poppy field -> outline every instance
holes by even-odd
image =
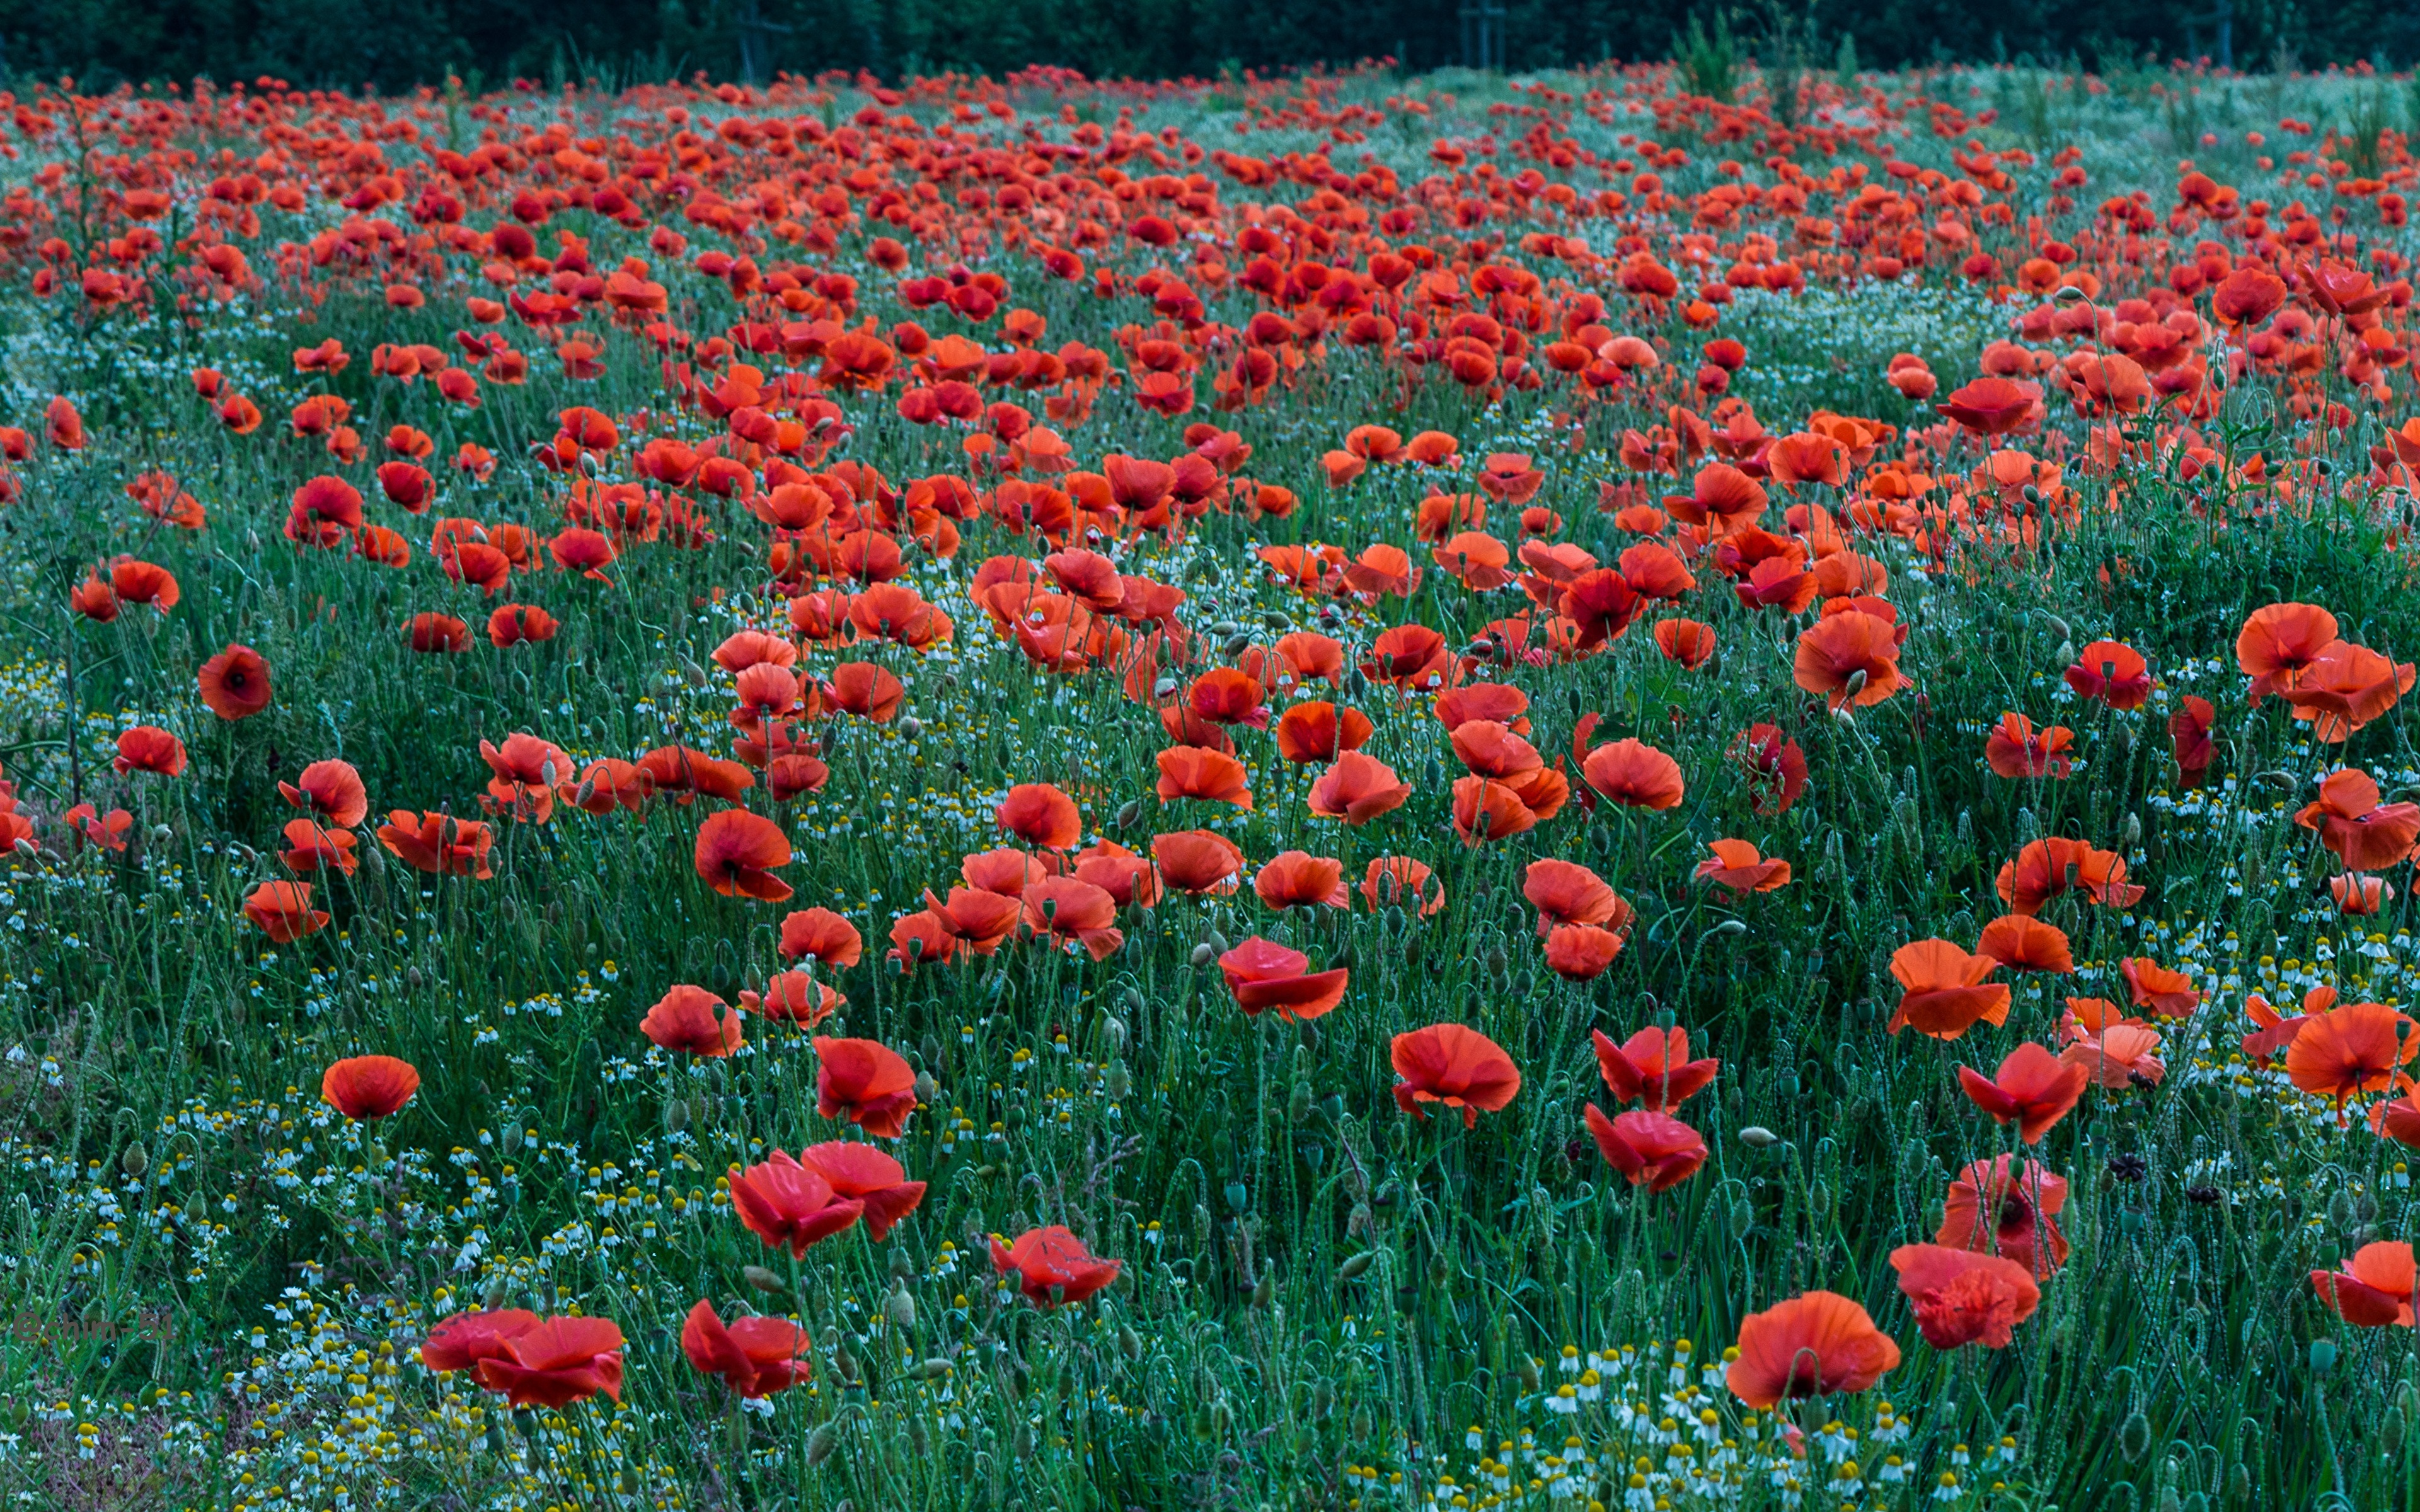
[[[0,98],[0,1497],[40,1508],[706,1509],[2380,1507],[2420,1498],[2412,1150],[2420,1142],[2412,532],[2420,527],[2410,77],[2071,76],[2005,68],[1750,79],[1729,102],[1650,64],[1528,79],[1390,72],[1106,85],[1064,72],[348,96],[279,85]]]

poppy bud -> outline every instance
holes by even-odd
[[[905,737],[911,740],[919,738],[923,733],[922,722],[912,715],[904,717],[899,722],[898,729]]]
[[[1119,1345],[1121,1351],[1130,1360],[1139,1361],[1144,1356],[1145,1343],[1141,1336],[1129,1325],[1122,1323],[1119,1330]]]
[[[939,1094],[939,1084],[929,1072],[923,1072],[918,1074],[913,1087],[914,1094],[919,1104],[929,1105],[937,1100]]]
[[[680,670],[692,687],[703,688],[708,686],[709,680],[708,676],[699,665],[684,656],[680,660]]]
[[[750,1265],[743,1268],[743,1276],[753,1288],[768,1295],[777,1295],[787,1291],[787,1284],[783,1279],[771,1271],[760,1266]]]
[[[837,1443],[838,1427],[836,1422],[827,1422],[816,1428],[809,1437],[804,1461],[811,1467],[818,1466],[830,1457]]]
[[[914,1300],[902,1284],[895,1286],[883,1304],[884,1316],[896,1326],[911,1333],[916,1328],[917,1317]]]
[[[482,1304],[484,1310],[494,1311],[503,1307],[509,1294],[509,1282],[506,1276],[500,1274],[491,1279],[483,1296]]]
[[[667,1105],[664,1111],[664,1124],[668,1133],[679,1134],[688,1127],[690,1111],[686,1102],[675,1101]]]
[[[950,1373],[954,1367],[950,1360],[940,1357],[931,1357],[923,1361],[916,1368],[917,1379],[928,1381],[938,1379]]]
[[[149,1163],[147,1151],[140,1143],[130,1143],[121,1156],[121,1166],[128,1176],[139,1179],[147,1171]]]
[[[2071,663],[2075,660],[2077,654],[2071,640],[2063,639],[2061,644],[2055,653],[2055,659],[2063,663]]]
[[[1251,1293],[1251,1306],[1257,1310],[1265,1310],[1274,1299],[1274,1273],[1264,1272]]]
[[[1189,956],[1189,962],[1193,966],[1200,967],[1210,965],[1217,960],[1220,952],[1208,943],[1196,945]]]
[[[1369,1272],[1374,1264],[1377,1257],[1377,1251],[1366,1251],[1347,1258],[1340,1267],[1338,1273],[1338,1279],[1347,1281],[1357,1279]]]
[[[1779,1137],[1768,1129],[1759,1125],[1751,1125],[1741,1129],[1739,1135],[1743,1143],[1759,1149],[1768,1148],[1779,1142]]]
[[[2073,285],[2064,285],[2053,296],[2055,302],[2065,305],[2071,304],[2085,300],[2088,297],[2081,287]]]
[[[2140,842],[2142,836],[2142,825],[2138,814],[2129,811],[2120,831],[2124,843],[2131,846]]]
[[[1537,1362],[1534,1358],[1524,1355],[1520,1364],[1518,1375],[1524,1391],[1533,1393],[1541,1389],[1542,1378]]]
[[[519,1149],[524,1138],[523,1132],[520,1124],[516,1122],[507,1126],[502,1137],[504,1153],[508,1156],[515,1154]],[[415,980],[411,984],[416,988],[419,983]],[[416,967],[412,973],[416,976]]]

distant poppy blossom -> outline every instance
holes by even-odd
[[[321,1099],[348,1119],[363,1120],[391,1116],[410,1102],[421,1084],[416,1068],[398,1058],[382,1055],[343,1058],[330,1065],[322,1075]]]
[[[1396,1101],[1404,1112],[1425,1117],[1419,1104],[1433,1103],[1460,1110],[1467,1126],[1475,1126],[1479,1113],[1500,1111],[1519,1091],[1522,1076],[1508,1054],[1488,1037],[1459,1024],[1444,1023],[1396,1035],[1391,1041],[1390,1060],[1401,1080],[1393,1089]]]
[[[791,896],[793,888],[771,872],[793,859],[791,842],[777,824],[744,810],[721,810],[709,816],[699,830],[694,848],[695,870],[713,890],[725,896],[748,898],[765,902],[781,902]]]
[[[719,1377],[743,1398],[763,1399],[811,1378],[812,1340],[803,1328],[786,1319],[760,1316],[740,1317],[726,1323],[708,1300],[700,1299],[685,1318],[680,1340],[685,1358],[699,1374]]]
[[[271,698],[268,665],[258,653],[246,645],[232,644],[204,663],[197,675],[202,701],[222,719],[233,721],[252,717],[266,709]]]
[[[905,1058],[876,1041],[818,1037],[813,1041],[817,1059],[818,1116],[845,1119],[877,1138],[898,1138],[916,1104],[915,1073]]]
[[[1892,956],[1891,970],[1904,991],[1887,1029],[1891,1034],[1909,1026],[1936,1039],[1955,1041],[1979,1021],[1998,1025],[2007,1019],[2011,993],[2006,984],[1986,984],[1983,979],[1998,968],[1998,963],[1986,955],[1970,955],[1947,940],[1927,939],[1902,947]]]
[[[675,984],[648,1011],[639,1026],[647,1039],[660,1048],[711,1057],[729,1056],[744,1042],[744,1032],[738,1013],[732,1011],[721,998],[695,985]]]
[[[1219,969],[1239,1008],[1252,1016],[1272,1009],[1288,1018],[1306,1020],[1322,1016],[1338,1006],[1348,985],[1349,971],[1340,968],[1312,973],[1308,955],[1255,935],[1242,941],[1218,958]]]
[[[1710,1058],[1691,1060],[1687,1029],[1677,1026],[1668,1028],[1647,1027],[1618,1044],[1602,1031],[1591,1031],[1591,1039],[1601,1078],[1613,1096],[1624,1103],[1637,1101],[1651,1111],[1670,1112],[1710,1086],[1719,1072],[1720,1060]]]
[[[330,923],[330,914],[311,907],[313,888],[309,883],[274,880],[258,883],[246,894],[242,906],[246,918],[274,943],[290,943],[318,931]]]
[[[2024,1267],[2010,1259],[1942,1244],[1908,1244],[1893,1249],[1889,1257],[1927,1342],[1939,1350],[1955,1349],[1973,1342],[1996,1350],[2011,1343],[2013,1326],[2032,1316],[2040,1304],[2040,1287]]]
[[[559,1317],[545,1319],[535,1327],[502,1339],[501,1352],[476,1362],[472,1373],[484,1388],[505,1396],[514,1407],[561,1408],[601,1393],[619,1403],[623,1374],[623,1332],[610,1319],[591,1317]]]
[[[1880,1331],[1861,1305],[1835,1293],[1817,1289],[1790,1299],[1743,1320],[1735,1358],[1726,1370],[1726,1386],[1747,1406],[1760,1412],[1771,1411],[1785,1399],[1865,1391],[1900,1364],[1898,1345]]]
[[[1666,1114],[1648,1110],[1633,1110],[1609,1118],[1592,1102],[1585,1107],[1584,1121],[1603,1158],[1635,1186],[1644,1186],[1651,1192],[1662,1192],[1697,1173],[1709,1154],[1702,1137],[1688,1125]]]
[[[2073,1108],[2091,1078],[2090,1068],[2064,1060],[2040,1045],[2026,1041],[2005,1057],[1991,1078],[1962,1065],[1957,1075],[1962,1092],[1988,1116],[2002,1124],[2017,1122],[2023,1141],[2035,1144]]]
[[[180,776],[187,765],[187,753],[181,743],[170,733],[153,726],[138,725],[131,727],[119,735],[116,744],[116,753],[112,762],[113,769],[122,775],[142,772],[169,777]]]
[[[1016,1273],[1023,1294],[1037,1304],[1053,1305],[1083,1302],[1116,1280],[1122,1262],[1094,1257],[1077,1235],[1063,1226],[1030,1229],[1011,1244],[996,1234],[990,1238],[990,1253],[995,1271],[1003,1276]]]

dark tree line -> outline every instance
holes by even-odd
[[[1712,19],[1709,0],[0,0],[0,64],[17,77],[71,74],[87,86],[207,76],[223,83],[271,75],[298,85],[393,89],[457,75],[491,88],[515,78],[633,81],[705,71],[721,80],[867,68],[885,77],[953,68],[999,74],[1028,64],[1064,65],[1096,77],[1210,77],[1228,68],[1270,69],[1393,55],[1412,69],[1487,62],[1516,69],[1668,56],[1691,15]],[[2371,60],[2406,68],[2420,52],[2420,0],[2011,0],[1946,6],[1939,0],[1821,0],[1784,14],[1759,0],[1727,28],[1744,56],[1788,51],[1804,66],[1837,67],[1845,38],[1863,66],[2007,59],[2111,69],[2220,50],[2220,10],[2236,67],[2246,69]]]

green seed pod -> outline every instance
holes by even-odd
[[[1357,1279],[1368,1273],[1375,1263],[1378,1252],[1373,1250],[1355,1255],[1344,1260],[1338,1270],[1338,1279],[1347,1281]]]

